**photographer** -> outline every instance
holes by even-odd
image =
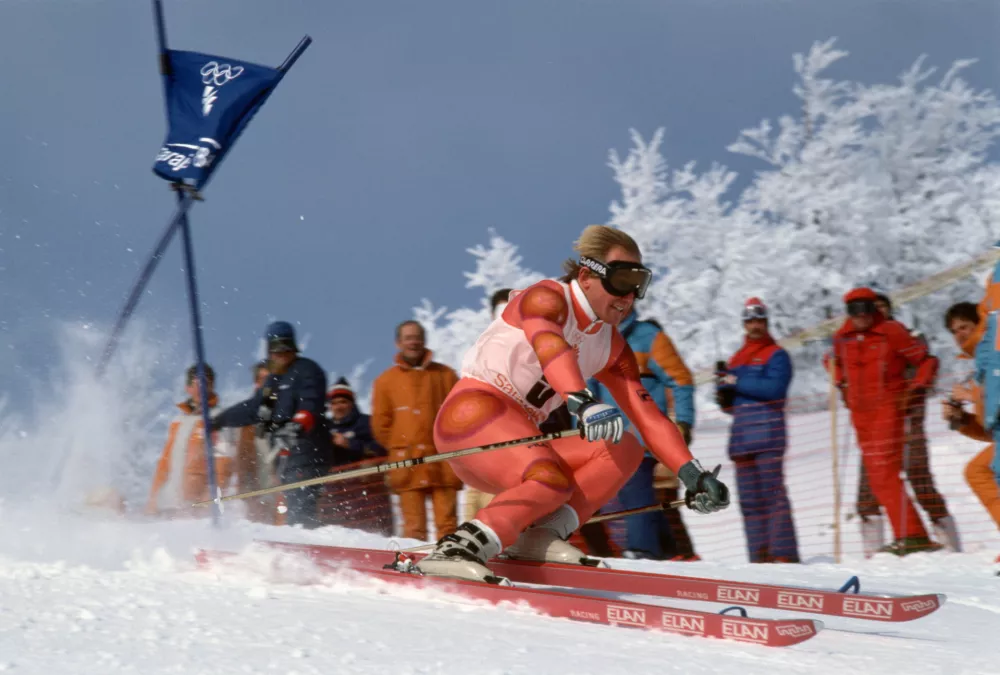
[[[334,462],[334,450],[325,417],[326,374],[313,360],[299,356],[293,326],[280,320],[269,325],[266,332],[269,374],[262,387],[250,398],[227,409],[212,419],[213,429],[258,425],[258,434],[269,436],[273,450],[271,459],[281,484],[317,477],[328,473]],[[312,528],[320,526],[316,511],[316,501],[320,487],[312,486],[285,492],[287,524]]]
[[[728,452],[735,464],[740,507],[743,517],[750,562],[799,562],[796,536],[784,480],[783,463],[787,444],[784,406],[793,373],[791,361],[786,351],[777,344],[768,332],[768,309],[759,298],[749,298],[741,314],[746,337],[743,345],[726,364],[717,364],[717,398],[723,410],[733,416]]]

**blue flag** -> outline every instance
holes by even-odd
[[[168,125],[167,137],[157,157],[153,169],[158,176],[173,182],[188,181],[198,189],[205,183],[216,165],[230,148],[244,127],[281,79],[284,73],[278,69],[241,61],[188,51],[167,50],[170,71],[166,79],[166,98]]]

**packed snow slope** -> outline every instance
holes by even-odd
[[[0,533],[0,669],[20,673],[286,673],[453,673],[514,674],[561,673],[606,675],[654,672],[755,673],[1000,673],[1000,658],[992,641],[1000,630],[1000,579],[991,576],[992,555],[986,553],[917,555],[901,560],[886,556],[850,565],[751,566],[742,564],[614,562],[616,566],[832,588],[857,572],[867,592],[945,592],[949,598],[942,610],[916,622],[887,625],[825,617],[826,630],[809,642],[794,648],[780,649],[550,619],[517,609],[486,607],[440,594],[386,586],[354,575],[323,577],[305,561],[263,552],[250,544],[255,537],[389,548],[391,540],[334,527],[311,532],[252,525],[234,519],[216,532],[205,521],[141,522],[98,513],[71,513],[3,504]],[[199,571],[191,554],[198,545],[243,551],[234,565]],[[751,615],[775,615],[753,609]]]

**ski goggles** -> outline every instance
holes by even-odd
[[[742,321],[748,321],[758,319],[768,319],[767,307],[760,305],[751,305],[744,308],[742,312]]]
[[[650,284],[652,275],[651,271],[640,263],[621,261],[614,261],[606,263],[582,255],[578,263],[592,272],[600,278],[604,289],[609,293],[617,297],[623,297],[635,292],[636,299],[642,299]]]
[[[866,299],[850,300],[846,305],[847,314],[852,317],[875,314],[877,310],[874,301]]]

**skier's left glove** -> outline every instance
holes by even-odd
[[[621,441],[624,431],[624,419],[621,413],[616,407],[598,402],[587,389],[567,394],[567,410],[576,417],[581,431],[581,435],[589,441],[605,440],[615,444]]]
[[[710,513],[724,509],[730,505],[729,488],[717,478],[721,465],[717,466],[713,472],[705,471],[697,460],[691,460],[682,466],[678,472],[678,477],[686,489],[685,500],[688,507],[701,513]]]

